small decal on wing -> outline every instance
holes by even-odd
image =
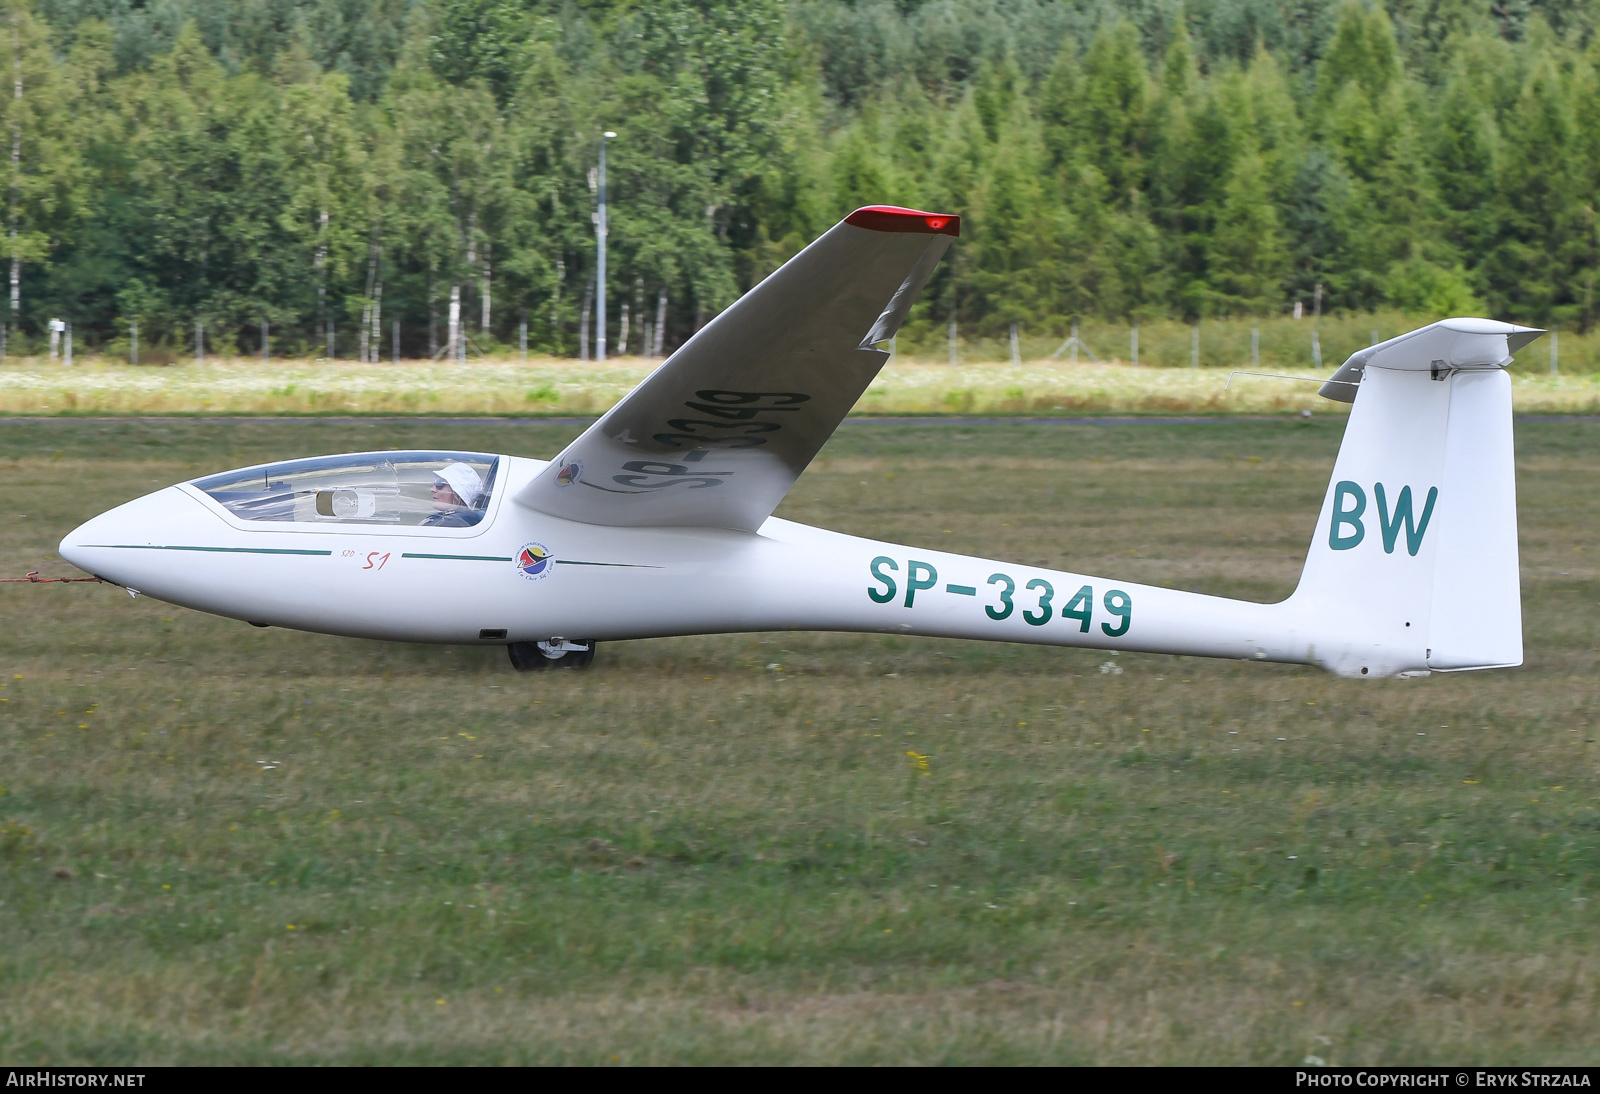
[[[556,484],[560,487],[567,487],[581,479],[584,467],[583,461],[575,458],[563,464],[556,477]]]

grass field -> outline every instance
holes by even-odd
[[[552,416],[591,415],[607,410],[649,373],[651,364],[623,357],[602,366],[561,359],[471,361],[464,365],[417,362],[371,365],[348,362],[275,361],[267,368],[254,361],[181,362],[172,367],[132,366],[111,360],[83,358],[72,369],[31,358],[0,365],[0,415],[53,416],[154,415],[464,415]],[[1342,416],[1349,406],[1318,397],[1316,384],[1246,376],[1229,379],[1231,370],[1250,368],[1247,348],[1244,356],[1197,369],[1031,359],[1020,365],[979,360],[959,366],[902,356],[886,366],[855,407],[856,415],[1294,414],[1301,411]],[[1570,371],[1551,377],[1535,351],[1512,371],[1514,405],[1525,414],[1600,413],[1600,375]],[[1260,368],[1307,375],[1311,365],[1264,361]]]
[[[1600,422],[1521,422],[1518,432],[1527,665],[1519,670],[1360,683],[1280,666],[873,636],[778,634],[603,644],[590,672],[514,675],[501,651],[398,646],[254,629],[90,585],[0,585],[0,1060],[10,1063],[1005,1062],[1594,1063],[1600,993],[1600,571]],[[779,513],[860,534],[1250,598],[1277,598],[1293,587],[1343,423],[1317,420],[1097,426],[846,424]],[[53,546],[77,522],[131,496],[205,471],[293,454],[391,446],[458,446],[547,456],[577,429],[553,424],[85,422],[0,423],[0,570],[63,572]]]

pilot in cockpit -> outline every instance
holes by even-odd
[[[432,486],[432,503],[435,511],[422,521],[422,526],[445,527],[466,527],[476,525],[483,515],[476,506],[483,492],[483,482],[476,470],[466,464],[452,463],[437,471]]]

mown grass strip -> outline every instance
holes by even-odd
[[[1527,666],[1517,670],[1358,683],[1292,667],[877,636],[743,634],[602,645],[591,671],[514,674],[500,649],[400,645],[261,630],[89,585],[0,591],[0,1056],[31,1063],[865,1062],[1444,1063],[1588,1062],[1600,993],[1600,743],[1600,504],[1593,490],[1600,422],[1518,425]],[[778,515],[866,536],[1266,601],[1294,588],[1343,424],[1320,419],[1139,427],[926,425],[841,431],[791,492]],[[24,423],[0,432],[0,557],[16,573],[48,561],[64,531],[129,497],[212,470],[314,452],[410,447],[559,451],[580,426],[474,427],[414,421],[213,425],[177,422]]]

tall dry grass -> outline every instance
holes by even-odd
[[[413,362],[373,365],[338,362],[281,361],[264,366],[254,361],[209,361],[204,365],[133,366],[101,358],[80,358],[72,369],[33,359],[0,366],[0,415],[593,415],[606,411],[648,374],[653,366],[630,358],[602,366],[555,358],[534,359],[525,364],[502,360],[474,361],[464,365]],[[856,415],[1272,414],[1308,410],[1339,414],[1348,406],[1320,398],[1313,383],[1229,374],[1249,364],[1193,369],[1034,359],[1017,366],[999,362],[958,365],[900,356],[886,366],[857,405]],[[1568,373],[1552,376],[1530,366],[1513,370],[1515,406],[1523,413],[1592,413],[1600,410],[1600,377]]]

